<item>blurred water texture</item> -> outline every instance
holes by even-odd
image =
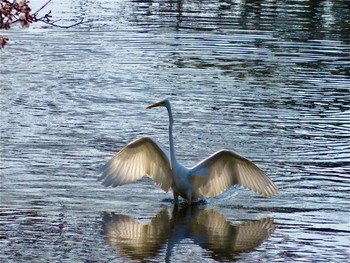
[[[346,0],[218,1],[106,1],[52,1],[49,7],[55,16],[68,24],[84,17],[92,22],[67,30],[34,24],[27,30],[15,28],[5,33],[10,39],[9,45],[1,52],[0,86],[1,115],[0,262],[123,262],[144,260],[151,262],[209,262],[222,261],[255,262],[349,262],[350,198],[350,2]],[[271,199],[265,199],[251,192],[235,187],[197,207],[175,209],[168,199],[173,196],[154,187],[148,179],[113,189],[106,189],[96,182],[95,171],[120,148],[136,137],[148,135],[167,145],[167,111],[144,111],[146,105],[167,97],[171,98],[173,104],[176,152],[181,162],[190,166],[221,148],[234,150],[257,163],[278,185],[281,194]]]

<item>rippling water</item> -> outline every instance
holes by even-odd
[[[7,48],[1,51],[1,162],[0,259],[4,262],[120,262],[136,260],[183,262],[239,261],[244,262],[349,262],[350,206],[349,198],[350,168],[350,17],[348,1],[199,1],[100,1],[54,1],[49,8],[66,24],[83,16],[93,21],[84,25],[66,30],[35,24],[28,30],[15,29],[5,33],[11,40]],[[168,200],[171,196],[154,187],[149,180],[108,190],[97,183],[94,172],[119,149],[136,137],[147,134],[167,145],[167,114],[163,110],[145,111],[147,105],[166,97],[171,98],[174,106],[176,151],[179,159],[189,167],[222,147],[234,150],[255,161],[278,185],[281,194],[271,199],[265,199],[251,192],[235,187],[197,207],[175,210]]]

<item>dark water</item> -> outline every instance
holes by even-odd
[[[350,12],[349,1],[310,1],[55,1],[49,7],[65,24],[82,16],[94,20],[88,24],[66,30],[35,24],[29,30],[15,29],[5,33],[11,40],[7,48],[1,52],[1,155],[0,262],[119,262],[144,260],[154,262],[204,262],[225,261],[254,262],[349,262],[350,218]],[[172,195],[154,187],[149,180],[108,190],[97,183],[94,172],[115,152],[136,137],[147,134],[167,145],[167,116],[164,110],[144,111],[147,105],[166,97],[171,98],[174,107],[176,149],[178,158],[189,167],[222,147],[234,150],[255,161],[278,185],[281,194],[271,199],[266,199],[236,187],[195,207],[174,209],[169,199]]]

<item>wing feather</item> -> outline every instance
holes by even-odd
[[[272,197],[278,193],[277,187],[265,173],[257,166],[249,160],[233,152],[225,150],[220,150],[201,162],[191,169],[191,173],[193,177],[194,190],[195,188],[198,196],[212,197],[220,194],[233,185],[237,184],[256,192],[266,197]]]
[[[98,180],[102,181],[102,185],[115,187],[133,182],[141,178],[146,175],[150,177],[155,183],[159,187],[166,191],[168,191],[172,184],[173,180],[169,158],[169,153],[165,148],[150,138],[148,137],[142,137],[131,142],[120,151],[113,156],[105,165],[100,168],[98,173],[100,176]]]

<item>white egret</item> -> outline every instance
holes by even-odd
[[[271,197],[277,194],[278,190],[276,186],[259,167],[249,160],[232,151],[224,150],[219,150],[193,167],[189,169],[180,164],[176,159],[173,136],[173,119],[170,101],[166,99],[146,107],[149,109],[162,106],[167,109],[169,117],[169,131],[170,153],[161,145],[149,137],[142,137],[131,142],[112,157],[99,171],[99,179],[104,186],[110,186],[114,187],[133,182],[141,178],[146,175],[154,181],[156,186],[167,192],[172,189],[175,202],[177,205],[179,195],[187,200],[189,204],[200,198],[217,196],[233,185],[239,184],[243,187],[254,191],[265,197]]]

